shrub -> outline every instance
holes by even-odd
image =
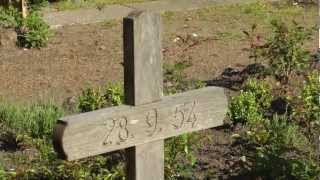
[[[306,63],[310,58],[310,54],[304,47],[304,41],[311,39],[312,30],[299,25],[294,21],[291,26],[289,26],[283,22],[275,20],[274,19],[271,23],[273,30],[273,34],[268,38],[267,42],[263,44],[258,46],[254,46],[255,56],[254,58],[262,58],[267,60],[275,76],[284,83],[287,83],[292,73],[303,70],[307,63]]]
[[[100,109],[107,106],[116,106],[122,104],[124,100],[124,90],[122,84],[116,83],[111,83],[106,86],[104,93],[99,89],[87,88],[89,89],[84,90],[80,96],[79,95],[77,109],[81,112],[86,112],[95,110]]]
[[[316,160],[315,152],[307,138],[303,134],[298,126],[289,122],[287,116],[276,116],[271,120],[265,121],[264,126],[268,135],[266,141],[262,144],[258,144],[255,149],[253,156],[249,157],[252,164],[251,167],[251,171],[258,176],[263,178],[270,179],[316,179],[320,174],[320,164]],[[247,136],[250,141],[255,141],[251,136]]]
[[[86,112],[96,110],[101,108],[105,106],[106,104],[106,100],[102,93],[100,89],[95,89],[89,88],[85,90],[84,90],[80,96],[78,98],[78,102],[77,109],[81,112]]]
[[[320,128],[320,78],[320,72],[317,70],[315,70],[309,74],[307,78],[307,80],[302,92],[303,112],[305,119],[305,120],[309,133],[312,134],[314,128]]]
[[[37,12],[33,12],[25,18],[18,30],[18,35],[19,45],[23,47],[30,48],[37,48],[44,47],[47,45],[49,38],[51,34],[49,28],[49,27],[46,23]]]
[[[255,79],[250,79],[246,81],[246,82],[243,86],[243,91],[252,93],[255,95],[255,99],[262,109],[269,108],[270,105],[272,100],[271,89],[270,85],[263,81]]]
[[[304,100],[304,105],[306,109],[306,113],[308,113],[308,119],[315,121],[319,120],[320,116],[320,101],[319,97],[320,93],[320,72],[317,70],[315,70],[308,75],[306,83],[303,89],[302,96],[303,102]]]
[[[6,103],[0,103],[0,122],[9,128],[15,130],[19,134],[26,134],[34,138],[43,138],[47,139],[51,138],[53,127],[56,122],[63,114],[62,110],[57,107],[51,103],[47,104],[37,104],[30,106],[23,107],[21,106],[16,106]]]
[[[239,96],[233,97],[229,106],[229,110],[228,115],[230,118],[234,123],[248,123],[246,122],[253,123],[259,121],[263,119],[263,116],[260,108],[258,103],[257,102],[255,94],[251,92],[244,92],[242,91]]]
[[[9,28],[14,28],[18,27],[21,23],[22,22],[22,18],[21,15],[17,9],[11,6],[10,6],[7,8],[1,7],[0,5],[0,27]]]
[[[123,104],[124,100],[124,92],[123,85],[120,83],[113,83],[115,84],[110,84],[106,87],[104,96],[106,100],[108,105],[111,106],[116,106],[122,104]]]
[[[9,28],[13,28],[17,31],[18,37],[18,45],[22,47],[29,48],[37,48],[44,47],[47,45],[50,35],[51,37],[51,32],[47,23],[43,20],[38,12],[31,12],[24,20],[22,17],[21,13],[19,13],[17,9],[13,7],[10,6],[7,8],[0,7],[0,27]]]

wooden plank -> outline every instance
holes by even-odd
[[[148,12],[143,12],[137,11],[124,18],[123,32],[124,30],[124,72],[125,98],[126,104],[133,105],[137,105],[144,104],[160,100],[163,93],[162,91],[163,85],[161,39],[161,19],[159,14]]]
[[[27,17],[27,12],[28,14],[27,9],[27,4],[26,0],[21,0],[21,2],[20,0],[21,5],[20,9],[21,8],[22,17],[25,18]]]
[[[128,168],[127,173],[127,179],[130,180],[163,180],[164,178],[164,140],[157,140],[159,141],[155,141],[148,143],[136,146],[129,148],[126,149],[127,157]]]
[[[202,89],[191,91],[173,96],[163,97],[162,101],[138,106],[129,106],[125,105],[116,107],[108,108],[86,113],[65,117],[58,121],[58,125],[60,129],[55,131],[54,141],[56,150],[67,160],[73,160],[96,155],[138,145],[170,137],[179,135],[183,133],[196,131],[222,125],[227,109],[227,101],[223,88],[213,87],[208,87]]]
[[[161,16],[158,14],[147,12],[134,12],[124,19],[123,25],[124,39],[124,58],[125,96],[126,104],[133,105],[138,105],[145,104],[160,100],[162,95],[163,80],[162,77],[162,62],[161,39]],[[127,165],[127,180],[164,180],[164,140],[159,140],[157,141],[132,147],[126,149]]]

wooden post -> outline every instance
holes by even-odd
[[[27,16],[27,4],[26,0],[21,0],[20,2],[20,6],[23,19],[24,18],[28,17]]]
[[[159,14],[143,12],[134,12],[124,19],[123,27],[124,37],[124,74],[125,98],[126,104],[133,105],[138,105],[145,104],[160,100],[162,95],[162,86],[163,82],[162,77],[162,64],[161,41],[161,19]],[[126,149],[127,159],[127,180],[164,180],[164,140],[159,140],[153,142],[133,147]]]

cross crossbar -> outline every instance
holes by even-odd
[[[59,131],[56,140],[56,148],[65,159],[70,160],[74,160],[104,153],[129,147],[175,136],[188,132],[196,131],[222,125],[225,114],[226,100],[224,96],[220,96],[224,93],[222,89],[213,87],[209,87],[163,98],[162,101],[138,106],[129,106],[125,105],[116,107],[107,108],[96,111],[86,113],[62,118],[58,122]]]

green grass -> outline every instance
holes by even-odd
[[[14,7],[10,6],[7,8],[0,7],[0,28],[9,28],[13,29],[17,32],[18,46],[28,48],[38,48],[45,47],[48,43],[49,39],[52,35],[48,24],[42,19],[41,14],[36,11],[31,11],[27,17],[23,19],[20,12]]]
[[[29,106],[15,105],[8,103],[4,102],[0,102],[0,125],[1,125],[13,130],[16,134],[21,135],[27,135],[34,138],[41,138],[50,139],[52,134],[53,127],[57,120],[59,118],[63,116],[63,111],[52,103],[44,104],[36,104]]]
[[[133,3],[139,3],[147,1],[153,1],[151,0],[85,0],[79,0],[79,3],[76,3],[71,0],[65,0],[58,2],[56,5],[57,9],[61,11],[68,10],[72,10],[82,8],[90,8],[94,7],[100,9],[108,5],[123,5]]]

